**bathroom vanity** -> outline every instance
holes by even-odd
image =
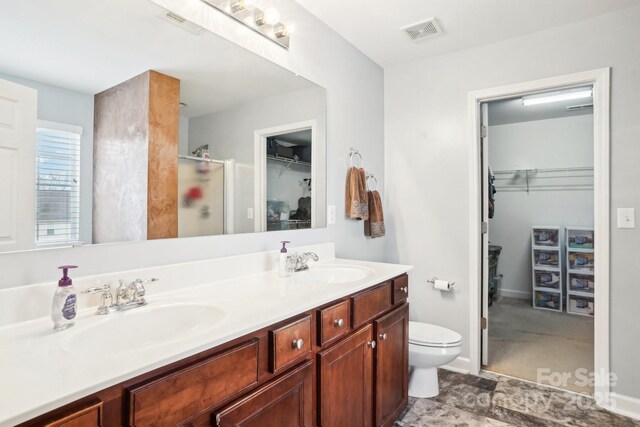
[[[29,385],[30,377],[16,392],[33,401],[30,408],[19,397],[13,400],[30,411],[12,419],[2,418],[0,425],[53,426],[189,425],[196,426],[391,426],[408,403],[408,266],[333,259],[313,265],[308,272],[296,273],[292,278],[278,279],[275,270],[205,285],[150,296],[148,307],[100,317],[86,310],[75,327],[64,332],[33,338],[50,349],[54,339],[62,348],[50,355],[52,363],[67,354],[70,359],[66,379],[70,384],[60,383],[60,389],[39,390],[56,384],[56,378],[37,378]],[[148,312],[167,317],[182,328],[181,318],[195,311],[194,318],[208,318],[209,311],[200,311],[214,294],[225,288],[230,289],[230,294],[218,299],[224,318],[209,317],[218,326],[192,340],[174,340],[169,322],[156,318],[166,336],[155,336],[146,320]],[[125,321],[140,348],[119,348],[109,334]],[[14,369],[30,375],[29,356]],[[31,322],[26,322],[22,332],[12,332],[24,337]],[[150,330],[147,334],[135,330],[136,325]],[[159,347],[153,347],[153,338],[163,342]],[[34,366],[34,378],[44,366]],[[15,362],[19,360],[20,348],[15,348]],[[240,283],[246,283],[243,301]],[[189,305],[195,296],[201,305]],[[130,346],[129,338],[122,337],[120,341]],[[3,405],[0,412],[6,412],[10,407]],[[5,365],[3,374],[13,368]],[[25,344],[33,349],[35,341]],[[198,328],[193,325],[186,334]]]

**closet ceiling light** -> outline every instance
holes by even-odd
[[[589,90],[584,90],[551,94],[541,96],[525,97],[522,98],[522,102],[523,106],[528,106],[556,102],[572,100],[592,97],[592,89],[587,89]]]

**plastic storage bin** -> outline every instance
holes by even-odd
[[[534,286],[537,288],[543,288],[554,289],[559,290],[562,284],[561,275],[560,271],[538,270],[534,270]]]
[[[560,231],[559,227],[534,227],[532,230],[532,242],[534,246],[541,246],[558,247],[560,244]]]
[[[594,233],[593,229],[567,228],[567,247],[570,249],[594,249]]]
[[[590,316],[594,316],[594,298],[574,295],[569,295],[567,305],[567,312],[572,314],[576,314]]]
[[[558,292],[549,292],[536,290],[534,293],[534,299],[533,303],[535,308],[543,309],[562,312],[562,294]]]
[[[574,292],[589,293],[593,294],[595,286],[594,276],[590,275],[586,275],[574,273],[568,273],[568,287],[570,291]]]
[[[560,267],[560,249],[533,249],[533,267],[535,268],[539,267],[556,268]]]
[[[568,263],[568,269],[572,270],[585,271],[583,272],[593,273],[595,265],[594,253],[582,252],[573,252],[569,250],[567,255]]]

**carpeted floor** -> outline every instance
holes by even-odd
[[[484,369],[522,379],[539,382],[582,393],[593,394],[593,384],[586,384],[581,374],[593,372],[593,318],[549,311],[532,309],[530,301],[503,297],[489,308],[489,363]],[[547,369],[549,373],[562,373],[567,379],[554,384],[551,377],[547,380],[538,381],[538,368]],[[575,373],[580,367],[587,371]],[[556,374],[555,379],[560,379]]]

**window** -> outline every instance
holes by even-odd
[[[80,210],[80,139],[82,132],[82,128],[74,126],[51,122],[40,121],[37,131],[36,156],[36,226],[35,235],[36,245],[43,246],[60,246],[79,242]]]

